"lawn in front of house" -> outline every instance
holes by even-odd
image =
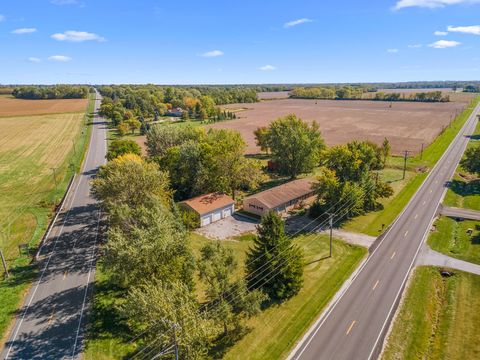
[[[325,258],[328,254],[328,237],[324,235],[303,235],[296,238],[295,242],[303,249],[306,261],[304,286],[297,296],[279,305],[273,305],[254,318],[248,320],[249,332],[231,348],[223,349],[225,359],[277,359],[286,356],[295,344],[308,329],[344,282],[352,273],[366,254],[366,249],[334,240],[333,258]],[[108,276],[101,267],[97,270],[92,325],[89,331],[85,355],[85,359],[121,359],[133,351],[137,345],[128,332],[114,310],[122,301],[122,292],[108,283]],[[252,243],[252,235],[245,235],[224,241],[221,243],[233,250],[239,265],[234,277],[244,276],[243,264],[245,263],[246,252]],[[192,232],[190,240],[194,255],[198,257],[201,247],[208,243],[219,240],[211,240]],[[204,298],[202,285],[197,285],[197,290],[200,302]]]

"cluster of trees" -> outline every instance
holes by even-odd
[[[163,125],[154,125],[147,133],[147,140],[148,154],[164,169],[168,171],[172,187],[175,191],[175,200],[181,200],[205,193],[216,191],[222,191],[230,194],[234,197],[237,190],[242,189],[255,189],[264,180],[259,160],[244,158],[244,152],[246,145],[240,134],[236,131],[211,129],[195,128],[188,126],[183,127]]]
[[[386,160],[390,151],[390,144],[386,138],[381,147],[369,141],[354,141],[344,145],[333,146],[322,154],[321,169],[314,186],[318,201],[310,209],[311,216],[317,217],[326,212],[337,213],[346,219],[363,214],[368,211],[374,210],[381,206],[377,200],[381,198],[387,198],[393,195],[393,190],[390,185],[380,180],[378,176],[378,171],[384,168]]]
[[[316,166],[318,166],[322,152],[325,147],[325,144],[320,132],[318,124],[314,122],[310,125],[299,118],[295,114],[291,114],[283,118],[280,118],[274,121],[267,127],[260,127],[254,132],[257,144],[262,150],[271,153],[272,160],[275,164],[277,169],[280,173],[294,178],[303,173],[308,173]]]
[[[463,89],[464,92],[472,92],[476,93],[480,92],[480,84],[475,85],[469,84],[470,85],[466,85]]]
[[[172,86],[166,87],[151,85],[144,85],[138,86],[128,85],[113,85],[111,86],[100,86],[99,90],[102,95],[120,104],[126,109],[133,111],[136,116],[141,115],[145,117],[157,117],[163,115],[168,109],[178,107],[188,111],[190,118],[197,118],[202,119],[210,117],[218,116],[216,106],[222,104],[235,103],[254,102],[258,101],[255,88],[231,87],[182,87]]]
[[[196,259],[188,242],[188,233],[181,221],[177,208],[173,202],[168,173],[161,170],[157,163],[145,160],[137,155],[126,152],[102,166],[92,184],[92,194],[99,200],[108,216],[109,225],[102,263],[112,284],[124,292],[123,300],[117,309],[133,334],[138,336],[154,355],[167,347],[173,346],[173,336],[181,358],[201,359],[207,357],[218,357],[220,351],[243,335],[246,329],[245,320],[260,312],[262,303],[268,301],[282,301],[297,294],[303,283],[303,254],[284,233],[284,223],[278,215],[271,213],[263,218],[254,244],[247,255],[246,265],[247,275],[239,278],[235,276],[239,265],[232,250],[217,242],[204,245]],[[204,302],[200,304],[196,291],[197,284],[202,290]]]
[[[362,87],[342,86],[340,87],[301,87],[295,88],[289,93],[290,98],[309,99],[361,99],[366,89]]]
[[[394,93],[376,92],[372,100],[389,101],[404,101],[427,102],[449,102],[450,100],[449,95],[445,95],[443,96],[441,91],[434,91],[430,92],[405,93]]]
[[[469,147],[465,152],[464,156],[461,161],[460,164],[465,170],[473,174],[479,175],[480,177],[480,146],[476,145],[478,146]]]
[[[87,98],[89,91],[89,87],[85,86],[63,85],[54,85],[52,86],[27,86],[17,87],[12,91],[12,95],[16,98],[25,99],[66,99]]]

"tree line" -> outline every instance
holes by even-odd
[[[109,223],[102,264],[112,284],[122,291],[122,300],[115,309],[138,343],[140,351],[146,347],[155,354],[172,345],[173,336],[181,358],[201,359],[206,357],[219,358],[225,350],[246,333],[246,320],[260,312],[262,307],[291,298],[299,292],[303,283],[303,253],[284,232],[284,222],[278,215],[271,213],[264,217],[258,228],[258,234],[245,259],[246,276],[234,276],[239,265],[233,251],[217,242],[212,242],[202,247],[199,255],[195,256],[189,243],[188,231],[182,223],[172,195],[168,173],[160,168],[156,162],[145,160],[137,155],[126,153],[115,158],[102,166],[92,184],[92,194],[101,202]],[[202,301],[197,298],[196,287],[202,289]]]
[[[345,204],[349,204],[348,211],[343,217],[350,218],[377,209],[381,206],[378,200],[393,195],[393,191],[390,185],[380,180],[377,173],[384,168],[391,149],[390,142],[386,138],[381,147],[370,141],[353,141],[344,145],[339,145],[327,148],[320,132],[318,125],[314,122],[310,125],[292,114],[274,121],[267,127],[260,127],[255,132],[256,144],[269,155],[276,166],[276,171],[294,178],[303,173],[309,173],[315,168],[319,168],[320,175],[316,179],[313,187],[317,195],[317,202],[309,209],[312,216],[317,217],[327,211],[336,212]]]
[[[87,98],[89,91],[89,86],[59,85],[53,85],[51,86],[27,86],[17,87],[13,89],[12,94],[15,98],[24,99],[74,99]]]
[[[303,99],[336,99],[340,100],[345,99],[352,99],[356,100],[363,99],[385,101],[407,101],[430,102],[447,102],[451,100],[448,95],[442,95],[441,91],[422,92],[412,93],[397,93],[393,92],[389,93],[381,92],[375,92],[373,97],[365,97],[364,94],[372,91],[364,87],[343,86],[338,88],[332,87],[300,87],[292,90],[289,95],[290,98]]]

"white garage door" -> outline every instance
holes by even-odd
[[[202,227],[207,225],[211,223],[211,217],[212,216],[208,215],[201,218],[201,225]]]
[[[221,219],[221,214],[222,214],[221,210],[219,210],[215,212],[212,215],[212,222],[213,222],[217,221]]]
[[[231,210],[231,208],[226,208],[228,209],[224,209],[223,214],[223,216],[224,218],[232,215]]]

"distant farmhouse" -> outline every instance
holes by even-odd
[[[168,109],[165,115],[170,116],[181,117],[184,112],[184,110],[179,107],[173,107],[175,108]]]
[[[234,207],[235,201],[229,196],[223,193],[217,192],[203,195],[180,202],[179,205],[185,210],[194,212],[198,216],[198,220],[201,227],[205,226],[216,221],[220,220],[232,215],[235,211]]]
[[[243,201],[243,210],[261,216],[270,211],[274,211],[278,213],[286,212],[301,205],[305,205],[311,203],[315,198],[315,194],[312,188],[312,179],[298,179],[247,197]]]

